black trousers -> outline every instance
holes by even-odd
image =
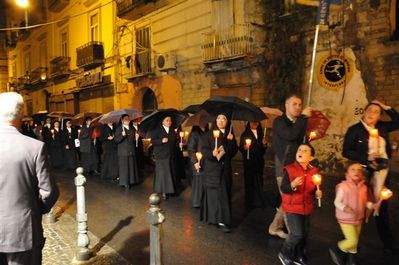
[[[388,205],[388,201],[384,200],[381,204],[379,212],[379,216],[376,216],[375,219],[378,233],[381,240],[384,246],[384,248],[390,248],[394,245],[398,243],[397,242],[392,232],[390,227],[389,216]]]
[[[305,254],[305,249],[307,238],[309,233],[310,221],[310,215],[304,215],[289,213],[287,213],[287,222],[289,229],[289,233],[287,238],[284,242],[281,251],[283,254],[291,259],[295,259],[299,257],[303,257]]]
[[[31,250],[22,252],[8,253],[4,253],[0,252],[0,265],[41,265],[42,263],[42,256],[41,249],[33,249]]]

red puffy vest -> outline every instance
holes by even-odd
[[[282,193],[282,207],[284,211],[288,213],[292,213],[304,215],[308,215],[312,213],[313,209],[314,194],[316,187],[312,181],[312,176],[318,172],[316,168],[309,165],[307,169],[303,169],[299,163],[295,162],[286,166],[284,169],[287,171],[291,183],[296,177],[304,176],[304,181],[302,185],[298,186],[296,191],[294,191],[290,194],[286,193]]]

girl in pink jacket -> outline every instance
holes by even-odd
[[[336,196],[334,202],[336,209],[336,217],[343,233],[345,238],[344,240],[338,242],[337,246],[333,248],[330,248],[330,254],[334,263],[338,265],[355,265],[356,263],[355,259],[362,223],[366,216],[366,208],[373,209],[373,204],[368,201],[368,188],[364,182],[365,177],[364,170],[361,164],[357,163],[350,163],[346,170],[345,177],[346,179],[344,180],[336,186]]]

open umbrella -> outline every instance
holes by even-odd
[[[26,116],[22,118],[21,121],[24,122],[32,121],[33,119],[33,118],[29,116]]]
[[[314,140],[319,139],[325,136],[327,130],[331,123],[328,119],[321,111],[315,110],[316,111],[312,111],[311,117],[308,119],[307,124],[306,134],[309,140],[310,141]]]
[[[200,106],[202,105],[200,104],[193,104],[195,105],[190,105],[188,106],[184,109],[182,111],[190,114],[194,114],[201,110]]]
[[[201,109],[203,109],[210,113],[210,114],[217,115],[221,113],[226,113],[226,112],[230,114],[232,120],[253,121],[260,121],[266,119],[267,117],[261,109],[255,105],[251,103],[234,96],[214,96],[205,101],[201,106]]]
[[[103,124],[110,123],[118,123],[123,115],[128,115],[132,121],[143,116],[141,112],[135,109],[118,109],[120,110],[115,110],[107,113],[102,116],[103,117],[99,119],[99,122]]]
[[[206,124],[213,121],[215,118],[215,116],[210,114],[206,111],[204,110],[200,110],[200,111],[193,115],[189,117],[183,122],[182,126],[185,127],[194,126],[198,126]]]
[[[264,127],[268,128],[272,128],[273,127],[273,123],[275,119],[276,118],[282,115],[283,113],[280,109],[274,108],[264,107],[259,108],[266,114],[268,118],[267,119],[264,124]]]
[[[71,118],[75,115],[72,113],[71,113],[63,111],[52,111],[54,112],[50,112],[47,116],[47,117],[56,118],[61,120],[62,119]]]
[[[187,115],[183,112],[171,108],[169,109],[164,109],[156,110],[150,114],[144,117],[139,125],[139,134],[144,138],[151,138],[151,134],[153,130],[157,128],[161,125],[164,118],[170,116],[172,119],[172,129],[176,128],[186,119]]]
[[[85,120],[90,117],[92,120],[97,117],[101,115],[101,113],[91,112],[82,112],[84,113],[80,113],[72,117],[71,121],[72,125],[82,126]]]

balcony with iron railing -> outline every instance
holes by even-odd
[[[201,45],[202,51],[203,62],[206,63],[220,62],[222,61],[238,59],[244,57],[253,53],[253,25],[246,23],[248,24],[237,24],[232,26],[226,30],[214,31],[204,34],[203,44]]]
[[[96,67],[100,65],[104,64],[104,52],[103,43],[99,42],[90,42],[76,49],[77,55],[77,66],[80,67],[84,68],[85,70]]]
[[[173,0],[117,0],[117,16],[122,18],[131,20],[135,20],[152,12],[173,2]]]
[[[147,50],[139,52],[138,52],[133,56],[131,65],[130,66],[130,71],[129,71],[127,76],[125,77],[128,79],[132,79],[146,76],[154,74],[153,68],[152,65],[151,50],[147,48]]]
[[[59,56],[57,57],[56,57],[50,61],[50,77],[54,79],[62,78],[70,75],[70,61],[71,61],[70,57],[63,56]]]
[[[48,0],[48,9],[53,12],[59,12],[65,8],[69,3],[71,1],[67,0]]]

